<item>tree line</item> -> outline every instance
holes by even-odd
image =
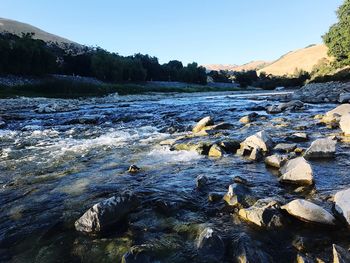
[[[128,81],[132,82],[147,81],[178,81],[191,83],[206,84],[207,80],[206,71],[204,67],[199,66],[194,62],[184,66],[181,61],[173,60],[163,64],[159,63],[158,58],[147,55],[140,54],[136,54],[132,56],[122,56],[116,53],[109,52],[99,47],[95,48],[86,48],[77,50],[71,47],[65,48],[53,43],[49,43],[33,38],[33,34],[25,34],[19,36],[8,33],[4,33],[0,35],[0,74],[29,75],[40,76],[48,74],[59,74],[76,75],[96,78],[108,82],[123,82]]]

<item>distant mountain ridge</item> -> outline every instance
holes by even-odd
[[[261,60],[256,60],[258,61],[252,61],[248,63],[242,65],[228,64],[227,65],[221,64],[213,64],[203,65],[207,70],[212,71],[218,71],[222,70],[229,71],[239,71],[258,70],[264,67],[269,64],[270,64],[270,62]]]
[[[29,24],[24,23],[10,19],[0,18],[0,33],[2,33],[6,32],[14,34],[20,36],[24,33],[34,33],[33,39],[40,39],[46,42],[52,42],[61,45],[65,44],[72,45],[79,47],[82,47],[82,45],[68,39],[49,33],[36,27]]]

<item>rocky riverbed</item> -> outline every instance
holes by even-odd
[[[182,95],[156,94],[137,96],[113,96],[83,100],[33,99],[21,98],[0,100],[0,262],[327,262],[349,262],[350,233],[349,226],[350,170],[349,118],[350,105],[330,101],[320,104],[311,104],[293,97],[286,101],[287,95],[267,94],[200,93]]]

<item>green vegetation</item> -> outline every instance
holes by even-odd
[[[335,64],[336,67],[341,67],[350,64],[350,0],[345,0],[343,4],[339,8],[337,11],[337,15],[339,20],[338,23],[334,24],[329,30],[323,37],[324,42],[328,46],[329,50],[329,55],[334,57],[336,59]]]
[[[180,61],[174,61],[161,65],[156,57],[152,57],[148,55],[137,54],[133,56],[124,57],[100,48],[87,48],[84,50],[64,49],[55,44],[33,39],[33,34],[25,34],[21,37],[8,33],[0,34],[0,74],[29,75],[41,76],[51,73],[83,76],[96,78],[103,81],[113,83],[122,82],[152,81],[177,81],[200,84],[206,84],[206,73],[205,68],[201,67],[196,63],[191,63],[184,67]]]

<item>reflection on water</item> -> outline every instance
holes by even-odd
[[[224,121],[233,124],[233,128],[222,136],[240,140],[262,129],[268,130],[276,142],[282,142],[287,134],[303,130],[313,139],[335,132],[317,124],[312,117],[318,113],[323,113],[335,105],[308,105],[304,111],[269,115],[264,111],[256,111],[268,118],[244,127],[237,121],[243,116],[270,103],[267,99],[271,93],[243,95],[203,93],[186,95],[178,94],[174,95],[114,96],[85,100],[21,99],[1,100],[0,113],[8,126],[0,131],[0,262],[119,262],[122,255],[135,245],[151,246],[155,256],[162,262],[200,262],[196,255],[195,246],[198,233],[207,226],[217,228],[224,238],[243,232],[261,243],[262,247],[272,256],[275,262],[291,262],[296,252],[291,243],[298,236],[306,237],[316,241],[326,236],[323,242],[316,247],[314,253],[329,260],[332,243],[348,245],[349,235],[347,231],[327,230],[298,224],[279,232],[258,230],[227,211],[222,203],[208,203],[208,192],[224,192],[235,176],[241,176],[252,183],[252,190],[257,197],[282,196],[288,200],[300,196],[291,189],[278,183],[275,174],[262,163],[252,163],[238,156],[228,155],[220,159],[207,158],[194,151],[170,151],[169,146],[159,145],[164,140],[186,134],[194,123],[204,116],[211,115],[217,122]],[[113,231],[103,236],[84,236],[74,231],[74,221],[91,205],[126,189],[132,190],[141,197],[142,206],[129,216],[127,228]],[[349,159],[349,145],[339,143],[335,160],[312,163],[315,175],[316,191],[307,198],[323,202],[329,209],[328,196],[350,184],[348,173]],[[67,111],[39,115],[33,110],[41,103],[55,103],[66,106]],[[202,173],[210,179],[209,187],[200,192],[195,189],[195,178]],[[130,164],[136,164],[142,168],[141,173],[131,174],[126,172]],[[225,262],[231,262],[230,255],[225,255]],[[307,142],[297,146],[308,147]]]

